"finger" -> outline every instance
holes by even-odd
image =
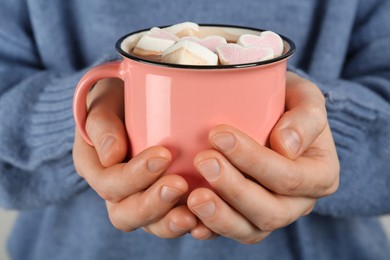
[[[127,154],[128,146],[127,135],[123,121],[123,82],[117,79],[108,79],[98,83],[90,93],[88,99],[91,100],[88,112],[88,116],[86,122],[86,130],[97,151],[102,165],[107,167],[123,161]]]
[[[311,209],[316,200],[311,198],[283,196],[273,193],[257,183],[247,178],[243,175],[222,155],[215,151],[211,150],[200,153],[196,158],[196,166],[199,171],[206,179],[220,197],[257,227],[264,231],[271,231],[285,226],[291,223]],[[207,225],[203,219],[201,220]]]
[[[118,229],[127,232],[146,226],[157,221],[167,214],[187,191],[188,189],[188,185],[184,179],[178,175],[169,175],[164,176],[147,189],[134,194],[117,203],[107,202],[107,207],[111,223]]]
[[[214,232],[219,235],[233,239],[242,243],[251,244],[256,243],[264,239],[269,233],[261,231],[240,214],[218,197],[215,193],[208,189],[201,188],[195,190],[190,194],[187,202],[190,209],[204,224],[206,226]]]
[[[145,227],[144,226],[144,230],[159,237],[164,238],[176,238],[182,236],[190,231],[195,228],[197,224],[197,220],[193,213],[189,210],[187,206],[183,205],[174,208],[170,211],[161,219]]]
[[[300,77],[294,73],[288,72],[287,74],[286,97],[286,108],[287,112],[283,115],[273,129],[270,135],[270,145],[272,149],[285,156],[291,159],[295,159],[300,156],[323,131],[327,124],[327,116],[324,97],[320,90],[311,82]]]
[[[191,230],[191,234],[193,238],[200,240],[212,240],[218,238],[220,235],[217,234],[210,229],[206,226],[200,221],[198,221],[198,223],[196,227]]]
[[[169,151],[162,147],[152,147],[147,149],[131,159],[128,163],[122,163],[106,168],[102,166],[94,148],[88,145],[82,138],[80,134],[76,131],[74,144],[73,155],[75,166],[78,173],[85,178],[88,183],[103,199],[115,202],[119,201],[128,196],[144,189],[148,187],[157,180],[170,163],[171,159],[171,155]]]
[[[86,130],[98,154],[101,164],[107,167],[112,165],[116,163],[122,162],[125,158],[127,153],[127,141],[126,132],[122,121],[111,111],[97,112],[97,109],[88,114],[86,125]]]
[[[325,196],[333,193],[337,189],[338,183],[338,163],[337,154],[335,150],[330,131],[328,127],[320,136],[313,145],[312,148],[307,150],[304,155],[294,161],[291,160],[264,146],[260,145],[257,141],[235,128],[225,125],[220,125],[210,131],[210,140],[214,147],[221,151],[232,164],[242,172],[252,177],[262,185],[275,192],[283,195],[312,197],[316,198]]]

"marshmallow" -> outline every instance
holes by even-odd
[[[222,37],[226,39],[227,42],[232,43],[236,43],[239,38],[242,34],[258,34],[258,32],[253,30],[248,29],[236,28],[223,27],[205,26],[201,26],[200,29],[199,33],[199,37],[205,37],[213,35],[217,35]]]
[[[177,24],[165,28],[163,29],[171,33],[176,35],[178,37],[193,36],[191,35],[197,36],[199,33],[199,25],[195,23],[191,22],[185,22]]]
[[[143,56],[160,55],[168,48],[174,44],[179,38],[174,35],[164,30],[156,27],[154,27],[149,31],[142,36],[137,43],[133,51],[134,54]]]
[[[284,43],[281,37],[277,34],[271,31],[266,31],[259,33],[253,30],[230,27],[206,26],[200,27],[198,24],[190,22],[184,22],[161,29],[156,26],[147,32],[143,32],[129,36],[123,41],[121,46],[123,50],[139,55],[167,63],[189,65],[218,65],[218,60],[221,65],[243,64],[262,61],[274,58],[283,54],[284,48]]]
[[[138,42],[140,38],[144,35],[145,35],[146,32],[141,32],[129,36],[122,41],[121,45],[121,49],[127,52],[131,52]]]
[[[223,28],[223,35],[229,43],[230,42],[237,42],[237,41],[241,35],[245,33],[246,32],[244,31],[249,32],[249,30],[245,30],[237,28]]]
[[[272,48],[274,52],[275,57],[282,55],[284,48],[283,41],[281,37],[277,34],[271,31],[264,31],[258,36],[250,34],[244,34],[240,36],[237,42],[239,44],[243,46],[251,46],[268,47]]]
[[[217,52],[221,64],[224,65],[243,64],[247,63],[258,62],[270,59],[274,57],[273,49],[268,47],[262,47],[256,46],[244,47],[240,45],[231,43],[229,44],[221,45],[217,47]]]
[[[200,38],[193,36],[189,36],[181,38],[181,40],[190,40],[195,42],[205,47],[214,52],[216,52],[216,49],[219,45],[228,43],[227,42],[226,39],[220,36],[214,35],[210,36],[208,36],[204,38]]]
[[[180,39],[174,34],[170,32],[163,29],[156,27],[150,28],[149,35],[157,38],[171,40],[176,41]]]
[[[218,56],[213,52],[207,48],[193,41],[189,40],[180,40],[165,51],[162,55],[162,62],[175,64],[190,65],[218,65]]]

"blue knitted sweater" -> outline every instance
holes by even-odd
[[[159,0],[118,0],[114,1],[94,0],[13,0],[0,2],[0,206],[21,210],[8,245],[11,259],[256,259],[390,259],[390,246],[376,217],[390,212],[390,0],[302,0],[298,1],[284,0],[223,0]],[[188,235],[177,239],[161,239],[139,230],[129,233],[118,231],[109,222],[104,202],[75,172],[71,154],[74,132],[74,123],[72,113],[72,97],[75,86],[83,73],[92,66],[116,57],[114,46],[116,39],[128,32],[154,26],[178,23],[185,21],[242,25],[269,29],[290,37],[297,44],[297,52],[289,62],[290,69],[315,82],[321,89],[327,100],[328,115],[341,163],[341,181],[339,190],[333,195],[319,200],[312,214],[301,218],[294,223],[273,233],[261,243],[254,245],[244,245],[222,237],[212,241],[196,241]]]

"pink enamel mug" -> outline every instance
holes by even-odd
[[[73,106],[76,126],[87,143],[92,144],[85,130],[85,125],[87,113],[86,98],[89,91],[97,81],[107,78],[118,78],[124,81],[125,126],[130,140],[130,156],[135,155],[151,146],[160,145],[166,147],[171,151],[173,158],[172,162],[165,174],[181,174],[188,182],[191,189],[201,186],[208,186],[206,181],[196,170],[193,161],[196,154],[211,147],[208,138],[209,131],[215,126],[221,124],[229,124],[245,132],[262,144],[266,145],[271,130],[284,111],[285,105],[285,91],[287,60],[295,52],[295,44],[285,36],[280,35],[284,42],[284,53],[280,56],[273,59],[254,63],[236,65],[204,66],[169,64],[144,59],[129,53],[129,49],[134,46],[132,42],[146,29],[125,35],[116,42],[116,50],[122,56],[122,60],[103,64],[93,68],[84,75],[79,82],[75,92]],[[245,33],[259,34],[263,30],[253,28],[224,25],[201,25],[201,31],[205,34],[219,34],[229,38],[233,38]]]

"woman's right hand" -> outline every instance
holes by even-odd
[[[195,228],[197,224],[197,219],[186,205],[177,205],[187,192],[189,186],[180,175],[162,175],[172,159],[169,151],[162,147],[151,147],[125,162],[128,150],[128,144],[127,135],[123,121],[123,82],[116,79],[107,79],[97,83],[94,88],[89,94],[87,102],[89,109],[86,125],[87,132],[94,145],[93,147],[87,144],[76,129],[73,151],[73,159],[78,174],[85,179],[101,198],[105,200],[110,220],[114,227],[120,230],[129,232],[141,227],[150,233],[163,238],[173,238],[181,236]]]

